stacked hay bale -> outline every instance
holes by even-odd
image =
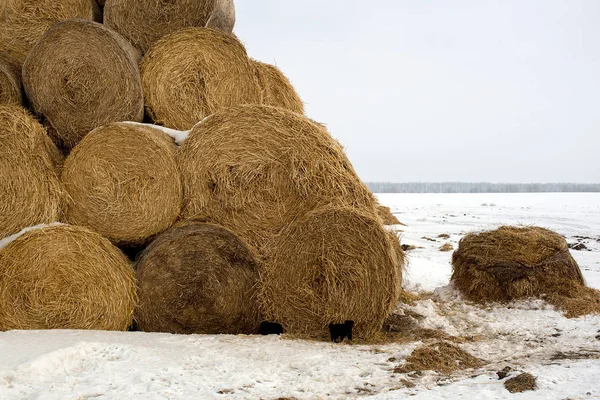
[[[578,265],[571,255],[566,240],[560,235],[547,229],[538,227],[520,227],[504,226],[495,230],[469,234],[462,239],[452,258],[453,272],[451,280],[454,285],[467,299],[478,302],[498,301],[503,302],[531,297],[543,298],[566,311],[568,316],[573,317],[593,312],[600,312],[600,292],[586,287],[583,277]]]
[[[275,66],[257,61],[251,60],[255,69],[259,84],[262,91],[262,104],[284,108],[302,114],[304,113],[304,105],[288,78]]]
[[[13,66],[6,60],[0,57],[0,104],[21,105],[23,101],[22,99],[21,86],[19,75]]]

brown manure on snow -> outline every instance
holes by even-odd
[[[134,0],[106,0],[104,7],[104,23],[121,34],[144,54],[156,41],[165,36],[185,28],[194,27],[208,27],[221,30],[228,34],[232,32],[235,22],[234,0],[148,0],[144,1]]]
[[[559,307],[563,308],[569,317],[574,317],[589,313],[600,313],[600,292],[585,286],[584,280],[578,265],[569,252],[566,240],[560,235],[547,229],[538,227],[520,227],[504,226],[495,230],[469,234],[462,239],[452,257],[453,273],[451,279],[454,285],[467,299],[478,302],[498,301],[505,302],[515,299],[534,297],[542,298]]]
[[[348,320],[354,320],[354,337],[361,339],[371,340],[380,330],[387,317],[396,305],[400,294],[401,270],[398,250],[394,248],[390,237],[374,214],[337,206],[327,206],[307,213],[303,218],[291,223],[266,246],[265,262],[262,270],[259,300],[266,319],[280,323],[288,333],[320,336],[326,332],[330,323],[338,324]]]
[[[155,123],[174,129],[187,130],[206,117],[223,108],[240,104],[259,104],[261,100],[260,89],[251,64],[244,47],[236,38],[216,30],[205,28],[189,28],[164,37],[156,43],[145,56],[141,64],[141,72],[147,112]]]
[[[0,251],[0,330],[23,329],[69,329],[126,330],[132,321],[136,297],[135,277],[133,269],[124,255],[106,239],[84,228],[61,225],[34,230],[23,234]]]
[[[42,115],[49,126],[49,131],[62,146],[68,150],[75,146],[82,137],[95,128],[109,123],[121,121],[141,121],[143,117],[143,97],[141,81],[137,64],[140,55],[128,42],[116,33],[98,23],[81,20],[68,20],[57,24],[48,30],[28,55],[23,68],[23,85],[35,112]]]
[[[0,104],[17,105],[21,105],[23,101],[21,90],[20,73],[19,75],[16,70],[7,60],[0,57]]]
[[[262,95],[263,99],[262,104],[284,108],[302,114],[304,113],[304,105],[288,78],[275,66],[257,61],[251,60],[256,72],[257,78],[262,91]]]
[[[60,21],[75,18],[101,21],[101,16],[99,10],[94,0],[2,0],[0,6],[0,54],[4,54],[11,58],[19,70],[28,54],[35,44],[51,26]]]
[[[184,189],[184,204],[182,214],[183,219],[194,219],[219,224],[233,231],[253,246],[260,248],[266,239],[279,231],[285,226],[314,208],[332,203],[368,210],[375,214],[375,199],[358,177],[339,143],[333,139],[323,127],[300,115],[284,109],[257,105],[243,105],[220,111],[195,126],[179,150],[178,161],[182,174]]]
[[[260,321],[255,295],[259,272],[258,263],[251,249],[247,246],[233,233],[216,225],[196,223],[185,223],[175,227],[161,235],[144,251],[136,263],[139,286],[140,305],[136,314],[136,318],[142,330],[186,334],[249,334],[255,332]]]
[[[61,207],[62,191],[57,174],[57,170],[62,162],[60,153],[43,128],[26,110],[18,106],[0,105],[0,239],[18,232],[25,227],[57,221],[61,215]]]
[[[89,227],[119,245],[141,245],[149,238],[169,228],[180,214],[182,200],[182,191],[181,180],[175,159],[176,145],[168,135],[157,129],[146,126],[124,123],[114,123],[96,129],[90,133],[77,145],[66,159],[61,178],[68,196],[65,207],[65,219],[71,224]]]

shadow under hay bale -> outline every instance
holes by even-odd
[[[142,331],[150,331],[189,334],[250,334],[256,332],[261,321],[255,297],[255,293],[259,275],[259,266],[252,250],[230,231],[215,225],[194,223],[185,223],[171,229],[160,236],[142,253],[136,264],[139,288],[140,304],[136,314],[136,318]]]
[[[94,0],[2,0],[0,7],[0,54],[8,55],[15,62],[15,66],[19,71],[29,52],[37,42],[51,26],[60,21],[75,18],[90,20],[101,21],[100,11]]]
[[[149,238],[169,228],[175,221],[179,215],[182,203],[182,188],[180,176],[175,159],[176,146],[171,137],[159,130],[147,126],[121,123],[115,123],[98,128],[87,135],[73,150],[65,162],[61,178],[68,197],[65,206],[65,220],[71,224],[89,227],[119,245],[141,245]]]
[[[299,114],[278,108],[255,105],[245,105],[226,109],[197,124],[179,150],[178,159],[184,186],[184,204],[182,215],[183,219],[195,219],[219,224],[235,232],[250,244],[258,248],[270,237],[278,232],[287,224],[303,216],[306,212],[331,203],[368,210],[375,214],[375,200],[365,185],[361,182],[338,142],[333,139],[325,129]]]
[[[10,63],[4,58],[0,57],[0,104],[14,105],[18,106],[22,105],[23,101],[21,89],[20,75]]]
[[[390,208],[382,205],[378,205],[377,207],[377,211],[379,216],[382,220],[385,226],[386,225],[403,225],[392,212]]]
[[[586,312],[600,312],[600,292],[586,287],[579,267],[569,252],[566,240],[560,235],[547,229],[536,227],[519,227],[503,226],[496,230],[469,234],[462,239],[452,258],[453,272],[451,280],[454,285],[467,299],[478,302],[495,301],[507,302],[511,300],[532,297],[542,298],[559,307],[566,305],[567,317]]]
[[[236,38],[216,30],[205,28],[188,28],[165,37],[157,42],[145,56],[141,64],[141,72],[147,112],[155,123],[174,129],[188,130],[206,117],[226,107],[242,104],[259,104],[261,100],[260,89],[251,64],[244,47]]]
[[[68,329],[125,330],[131,325],[136,301],[136,292],[134,271],[125,256],[105,238],[84,228],[61,225],[32,230],[20,236],[0,251],[0,330],[23,329]]]
[[[104,24],[118,32],[143,53],[147,52],[156,41],[165,36],[185,28],[196,27],[208,27],[221,30],[228,34],[232,32],[235,22],[235,10],[233,0],[172,0],[168,2],[155,0],[148,1],[130,0],[106,0],[104,7]]]
[[[422,346],[413,351],[404,364],[394,370],[395,373],[406,373],[416,371],[425,371],[429,370],[445,374],[449,374],[459,370],[478,368],[484,365],[483,361],[475,357],[456,346],[446,342],[440,342],[430,345]]]
[[[288,78],[275,66],[257,61],[251,60],[252,64],[255,69],[259,84],[262,91],[262,104],[271,106],[280,107],[302,114],[304,113],[304,105]]]
[[[18,232],[25,227],[57,221],[61,215],[61,203],[63,192],[58,177],[57,170],[62,162],[62,157],[42,126],[24,109],[18,106],[0,105],[0,239]]]
[[[521,393],[527,391],[534,391],[537,387],[537,378],[532,375],[528,373],[523,373],[515,377],[507,380],[504,384],[505,388],[511,393]]]
[[[68,150],[75,146],[86,134],[95,128],[114,122],[125,121],[142,121],[144,112],[141,80],[138,69],[139,53],[124,39],[116,33],[98,23],[81,20],[69,20],[57,24],[47,31],[29,54],[23,67],[23,85],[36,113],[41,114],[49,126],[49,132],[59,144]]]
[[[372,213],[364,213],[353,209],[329,206],[309,212],[305,217],[289,225],[265,247],[267,251],[266,260],[262,269],[259,302],[266,319],[280,323],[288,333],[319,336],[326,332],[330,323],[338,324],[348,320],[354,321],[354,337],[369,340],[379,332],[386,318],[397,304],[400,291],[399,261],[386,232]]]

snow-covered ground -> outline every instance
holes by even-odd
[[[567,319],[541,301],[528,301],[483,309],[461,301],[448,284],[451,252],[440,252],[439,247],[449,241],[454,247],[465,233],[506,224],[542,225],[565,235],[570,243],[582,242],[590,251],[572,251],[590,285],[600,289],[600,194],[384,194],[377,196],[408,226],[402,227],[402,243],[421,247],[409,252],[410,262],[405,286],[413,292],[435,292],[435,296],[401,308],[424,316],[420,323],[423,328],[444,330],[447,334],[467,339],[458,346],[486,362],[486,366],[476,370],[459,371],[449,376],[428,372],[421,374],[393,373],[421,342],[374,345],[355,345],[293,340],[284,337],[212,336],[181,336],[160,334],[68,331],[17,331],[0,333],[0,399],[266,399],[289,398],[304,399],[355,398],[396,399],[408,397],[419,399],[493,399],[504,398],[527,399],[589,399],[600,398],[600,316]],[[506,366],[538,376],[538,390],[519,394],[509,394],[495,373]],[[441,233],[450,235],[449,239],[437,238]]]

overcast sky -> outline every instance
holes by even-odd
[[[275,64],[288,76],[305,102],[308,116],[328,125],[330,131],[343,145],[362,179],[368,181],[600,182],[600,0],[369,0],[236,0],[237,22],[235,32],[246,45],[250,57]]]

